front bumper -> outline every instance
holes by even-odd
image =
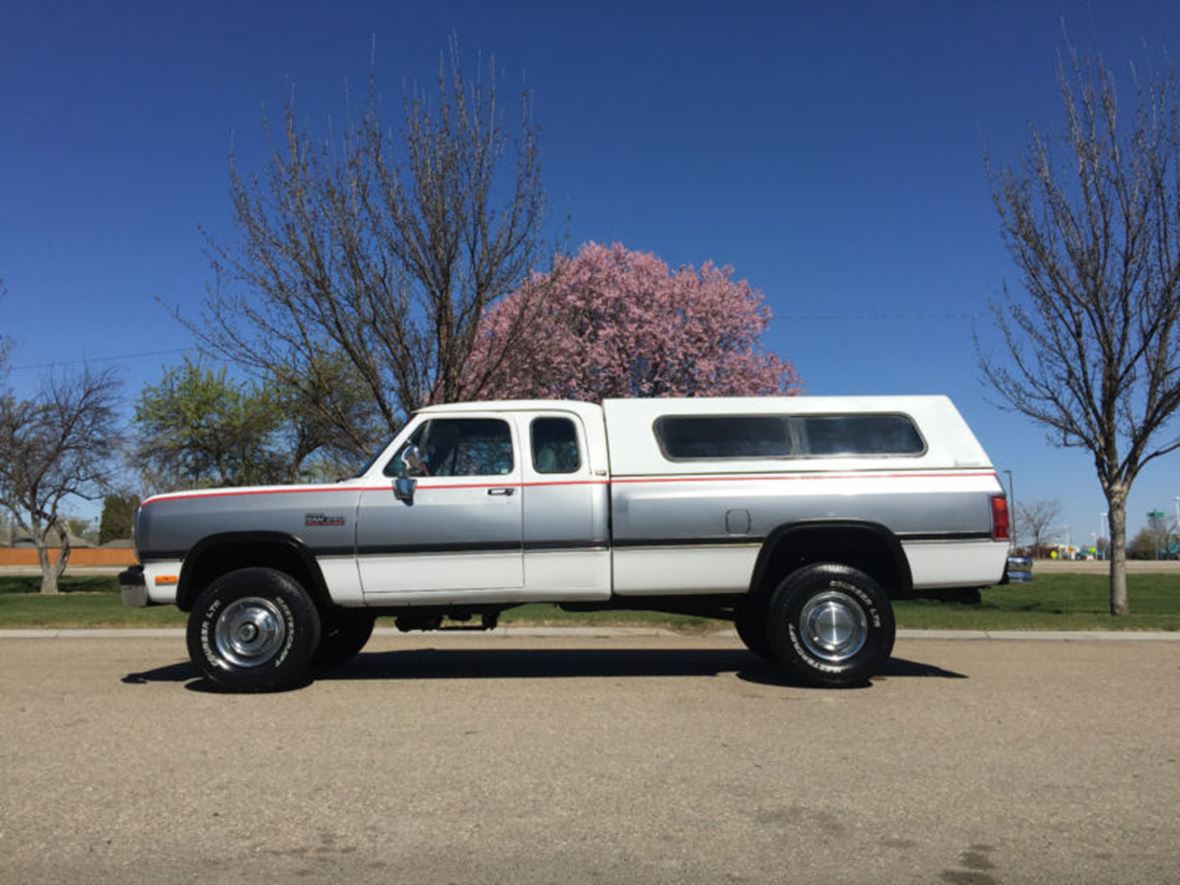
[[[122,604],[130,607],[143,608],[153,603],[148,596],[143,566],[138,564],[119,573],[118,580],[120,587]]]

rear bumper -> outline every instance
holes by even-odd
[[[118,580],[120,587],[122,603],[128,607],[141,608],[153,604],[148,595],[143,566],[138,564],[119,573]]]

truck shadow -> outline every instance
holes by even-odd
[[[760,684],[798,687],[767,663],[741,650],[599,650],[579,649],[500,650],[426,649],[361,653],[347,663],[334,668],[318,668],[314,674],[315,681],[354,680],[507,679],[602,677],[699,677],[732,674],[741,680]],[[144,684],[156,682],[185,682],[191,691],[217,691],[217,687],[198,677],[189,662],[181,662],[143,672],[126,674],[121,681],[126,684]],[[913,677],[963,679],[968,676],[929,664],[894,657],[888,661],[877,678]]]

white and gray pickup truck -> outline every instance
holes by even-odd
[[[949,399],[938,396],[607,400],[603,405],[558,401],[502,401],[434,406],[420,410],[359,476],[333,484],[207,489],[158,495],[143,502],[136,519],[139,566],[119,576],[125,604],[173,604],[190,613],[186,640],[200,674],[230,690],[259,691],[293,687],[309,679],[315,665],[339,664],[363,648],[377,616],[393,616],[401,630],[436,629],[448,618],[493,627],[501,611],[525,603],[553,603],[570,610],[642,609],[731,619],[749,650],[777,664],[789,679],[831,688],[864,684],[890,656],[896,632],[890,599],[1000,583],[1009,547],[1007,502],[989,459]]]

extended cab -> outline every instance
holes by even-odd
[[[173,604],[190,613],[187,644],[196,668],[212,681],[236,690],[271,690],[301,683],[314,663],[339,663],[361,650],[378,615],[394,616],[400,629],[434,629],[448,616],[493,627],[501,610],[537,601],[578,610],[645,609],[730,619],[747,647],[805,683],[835,687],[862,683],[877,672],[891,652],[895,633],[891,598],[995,584],[1003,577],[1009,544],[1006,499],[987,455],[948,398],[926,397],[611,399],[600,405],[562,401],[505,401],[434,406],[420,410],[360,476],[334,484],[193,490],[146,499],[138,513],[137,546],[142,566],[120,576],[127,605]]]

